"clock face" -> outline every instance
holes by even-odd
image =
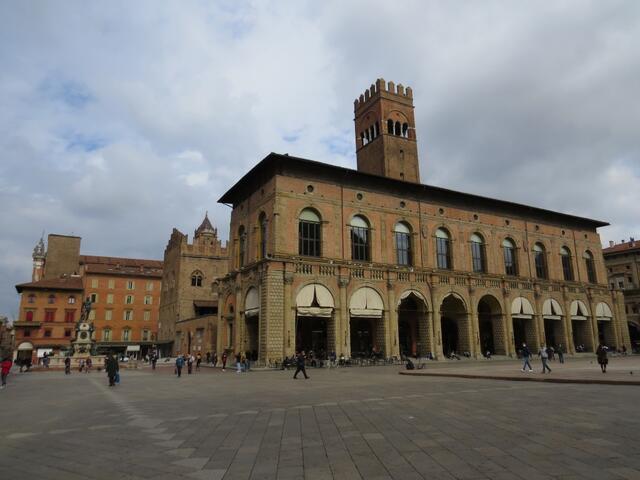
[[[84,331],[80,333],[80,338],[83,339],[83,340],[87,338],[88,336],[87,332]]]

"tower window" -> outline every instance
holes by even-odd
[[[380,131],[379,129],[379,125],[378,121],[376,121],[374,127],[374,136],[376,137],[378,136]]]
[[[361,216],[357,215],[350,221],[351,233],[352,259],[358,261],[370,261],[370,237],[369,226],[366,220]]]
[[[485,252],[485,245],[482,237],[479,234],[475,233],[471,237],[471,244],[472,264],[473,272],[478,273],[483,273],[486,271]]]
[[[387,133],[389,134],[393,134],[394,132],[394,125],[393,120],[389,119],[387,122]]]
[[[366,145],[366,140],[364,134],[364,132],[360,132],[361,142],[363,146]]]
[[[450,242],[450,237],[448,232],[444,228],[440,228],[436,230],[436,253],[437,267],[441,269],[452,269],[451,247]]]
[[[534,254],[534,260],[537,278],[542,279],[547,279],[548,275],[547,274],[546,257],[544,247],[541,243],[536,243],[533,248]]]
[[[200,287],[202,286],[203,276],[201,272],[199,271],[194,271],[196,272],[192,273],[191,280],[191,286]]]
[[[314,210],[308,209],[304,209],[299,216],[299,254],[305,256],[313,256],[317,257],[321,256],[321,221],[319,216]]]
[[[401,134],[401,125],[399,121],[395,122],[395,135],[400,136]]]
[[[514,276],[518,274],[518,267],[517,263],[516,250],[514,242],[510,239],[505,239],[502,244],[503,248],[504,259],[505,267],[505,271],[506,275],[510,275]]]
[[[404,138],[408,138],[408,123],[403,123],[402,128],[402,135]]]
[[[573,281],[574,279],[573,274],[571,254],[567,247],[561,247],[561,257],[564,279],[567,281]]]
[[[397,263],[400,265],[408,266],[412,265],[411,238],[411,231],[407,224],[400,222],[395,225],[394,232],[397,259]]]

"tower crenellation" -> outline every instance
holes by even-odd
[[[392,81],[386,82],[383,78],[379,78],[354,101],[356,147],[358,170],[364,172],[416,183],[420,183],[419,167],[416,138],[414,110],[412,89],[401,84],[396,84]]]

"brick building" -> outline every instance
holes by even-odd
[[[163,288],[160,301],[159,326],[159,341],[163,353],[203,353],[215,351],[218,313],[217,279],[227,274],[228,262],[227,248],[218,238],[217,229],[213,227],[206,214],[203,223],[194,231],[193,242],[189,243],[188,236],[174,228],[164,253]]]
[[[32,282],[16,285],[16,289],[21,296],[18,320],[14,322],[16,357],[21,358],[31,357],[34,363],[46,353],[57,354],[66,352],[75,338],[75,328],[80,316],[83,299],[89,297],[93,303],[89,321],[93,323],[98,352],[108,350],[137,352],[142,353],[156,340],[162,271],[162,261],[80,255],[81,237],[49,234],[45,250],[44,238],[40,240],[33,252]]]
[[[83,280],[84,298],[89,297],[93,303],[89,318],[94,326],[94,334],[99,352],[105,353],[109,351],[137,356],[145,356],[157,340],[160,298],[163,262],[158,260],[152,260],[80,255],[80,272]]]
[[[269,154],[218,200],[231,206],[229,273],[220,281],[217,351],[257,351],[261,362],[276,360],[300,350],[350,356],[379,354],[386,356],[430,353],[439,358],[456,351],[476,357],[488,351],[498,355],[513,355],[524,341],[534,350],[542,343],[564,347],[570,354],[578,350],[593,351],[600,336],[615,347],[629,342],[620,295],[609,291],[598,231],[604,222],[420,184],[412,90],[380,79],[355,101],[355,136],[358,171],[285,155]]]
[[[640,350],[640,242],[631,237],[629,241],[623,241],[618,244],[611,242],[609,247],[603,250],[610,288],[619,290],[623,293],[625,310],[629,332],[631,348],[636,352]]]

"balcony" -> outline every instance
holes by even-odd
[[[23,327],[40,328],[43,322],[39,321],[17,321],[13,323],[13,326],[17,328]]]

